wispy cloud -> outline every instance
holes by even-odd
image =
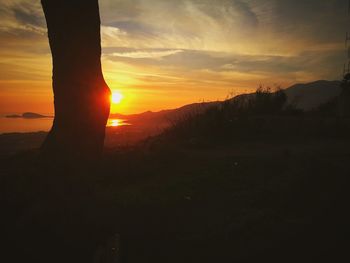
[[[39,1],[32,2],[21,0],[13,0],[15,1],[4,0],[0,9],[1,18],[0,29],[0,33],[8,33],[16,35],[27,35],[31,33],[43,35],[46,31],[46,26],[42,10]]]
[[[170,56],[173,55],[183,52],[183,50],[162,50],[158,51],[140,51],[128,52],[112,53],[112,56],[119,57],[124,57],[138,59],[146,58],[157,59]]]

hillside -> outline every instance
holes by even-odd
[[[110,115],[110,118],[118,118],[125,119],[129,123],[135,125],[147,125],[147,123],[152,123],[152,125],[157,125],[161,124],[166,123],[166,124],[175,122],[185,116],[189,115],[198,114],[202,113],[209,108],[220,104],[219,100],[218,102],[208,102],[196,103],[185,105],[179,108],[164,110],[156,112],[149,111],[138,114],[125,115],[116,113]]]
[[[340,94],[341,89],[340,86],[340,81],[336,81],[318,80],[318,81],[302,84],[296,84],[285,89],[284,90],[287,96],[287,104],[293,104],[296,108],[301,109],[306,111],[311,110],[330,100]],[[218,101],[214,102],[207,102],[190,104],[174,109],[164,110],[157,112],[148,111],[143,113],[130,115],[116,114],[112,114],[111,117],[126,119],[129,123],[134,124],[143,125],[143,123],[172,123],[189,115],[194,115],[199,114],[211,107],[219,105],[222,101]],[[236,100],[246,96],[250,96],[253,94],[242,94],[231,99]]]
[[[306,111],[314,109],[339,95],[341,91],[340,81],[332,81],[321,80],[305,84],[297,84],[285,89],[288,99],[288,104],[294,104],[297,108],[302,109]]]

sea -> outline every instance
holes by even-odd
[[[31,118],[33,119],[25,118],[9,118],[3,115],[4,116],[0,116],[0,134],[11,133],[24,133],[44,131],[49,131],[52,126],[53,121],[53,117],[37,118]],[[107,127],[117,127],[125,125],[129,125],[124,121],[126,120],[112,118],[108,120]]]

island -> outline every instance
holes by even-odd
[[[30,119],[47,118],[51,116],[47,116],[36,113],[28,112],[26,112],[21,115],[7,115],[6,118],[21,118]]]

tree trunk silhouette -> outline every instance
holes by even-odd
[[[96,157],[102,153],[105,134],[105,126],[110,112],[110,91],[103,77],[101,66],[100,21],[98,0],[41,0],[47,24],[49,43],[51,48],[53,67],[53,84],[55,115],[53,125],[42,147],[42,152],[47,156],[55,155],[65,158]]]

